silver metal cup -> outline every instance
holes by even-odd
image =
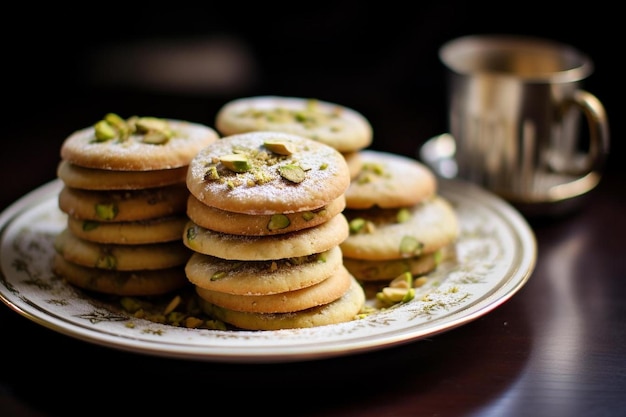
[[[476,35],[454,39],[441,46],[439,56],[448,71],[449,128],[456,145],[455,156],[459,177],[479,184],[514,203],[528,207],[565,201],[582,195],[597,186],[609,148],[609,128],[604,106],[594,95],[582,89],[581,82],[593,72],[593,64],[589,57],[572,47],[545,39],[507,35]],[[585,121],[589,131],[582,130]]]

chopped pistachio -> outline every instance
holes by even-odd
[[[287,165],[282,165],[278,167],[279,172],[282,177],[287,180],[294,183],[299,183],[305,180],[306,175],[304,170],[300,166],[291,164],[285,164]]]
[[[406,271],[398,276],[392,280],[389,284],[390,287],[399,288],[409,288],[413,286],[413,277],[410,271]]]
[[[153,117],[138,117],[135,122],[135,126],[137,133],[144,133],[155,130],[157,131],[168,132],[169,130],[168,122],[166,120]]]
[[[197,236],[197,232],[196,228],[192,225],[191,226],[187,228],[186,234],[187,240],[191,241],[195,239]]]
[[[95,205],[95,212],[96,216],[100,219],[106,220],[110,220],[114,219],[117,215],[119,210],[116,204],[112,203],[100,203]]]
[[[230,154],[228,155],[224,155],[219,158],[221,163],[227,168],[232,171],[240,173],[245,172],[251,169],[251,165],[250,162],[246,156],[242,154]]]
[[[123,140],[127,139],[132,130],[125,120],[118,115],[114,113],[109,113],[105,115],[104,120],[116,129],[118,137]]]
[[[418,241],[415,237],[406,235],[408,236],[403,236],[401,241],[399,250],[402,255],[416,255],[420,253],[423,245]]]
[[[411,213],[409,209],[407,208],[402,208],[398,210],[396,217],[396,219],[398,223],[403,223],[411,219]]]
[[[315,218],[316,214],[314,212],[308,211],[306,211],[302,213],[302,217],[305,221],[309,221]]]
[[[213,273],[210,279],[210,281],[215,281],[224,278],[227,274],[227,272],[223,271],[218,271],[214,273]]]
[[[85,220],[82,224],[82,230],[85,231],[89,231],[97,229],[100,224],[100,223],[95,221]]]
[[[118,133],[114,126],[113,126],[104,120],[101,120],[96,123],[94,127],[95,131],[95,136],[97,141],[102,142],[110,140],[118,136]]]
[[[180,296],[181,295],[176,295],[168,304],[165,309],[163,313],[165,315],[167,315],[176,309],[181,302],[182,300]]]
[[[144,136],[142,141],[145,143],[154,144],[161,144],[165,143],[170,139],[170,135],[165,132],[157,130],[151,130],[146,132]]]
[[[389,302],[401,302],[409,291],[409,289],[405,288],[384,287],[381,291],[385,300]]]
[[[207,170],[204,176],[204,179],[207,180],[218,180],[220,177],[216,166],[210,166]]]
[[[365,219],[361,218],[353,218],[349,223],[349,227],[350,233],[358,233],[365,227],[366,221]]]
[[[270,220],[267,225],[268,230],[276,230],[283,229],[289,226],[290,225],[290,221],[288,217],[286,215],[282,214],[275,214],[271,216]]]
[[[295,150],[292,144],[288,142],[268,140],[264,142],[264,146],[269,150],[274,153],[281,155],[289,155],[294,154]]]
[[[95,267],[98,268],[103,269],[112,270],[116,269],[117,264],[117,260],[116,259],[113,255],[109,254],[102,254],[96,261]]]

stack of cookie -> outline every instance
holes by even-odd
[[[189,162],[198,151],[218,139],[217,132],[207,126],[182,121],[143,117],[124,119],[111,113],[93,126],[74,132],[64,142],[61,149],[61,161],[58,167],[58,176],[65,184],[58,197],[59,208],[68,216],[67,226],[57,237],[55,243],[56,254],[53,263],[53,271],[74,285],[83,289],[107,294],[141,296],[164,294],[188,284],[183,267],[191,253],[182,242],[182,234],[187,221],[186,204],[189,193],[186,186],[186,179]]]
[[[354,319],[364,305],[365,297],[362,287],[343,265],[340,245],[349,235],[348,223],[342,212],[345,207],[345,193],[350,183],[350,172],[343,155],[331,146],[298,135],[281,132],[259,131],[226,136],[202,149],[190,163],[187,178],[187,186],[190,192],[187,215],[190,219],[183,234],[183,243],[194,252],[185,267],[187,277],[195,286],[203,310],[210,315],[237,328],[253,330],[271,330],[308,327],[339,323]]]
[[[418,161],[401,155],[373,150],[362,150],[361,154],[362,166],[360,172],[352,181],[346,193],[346,208],[343,213],[350,223],[350,235],[341,245],[345,267],[361,282],[389,282],[407,272],[414,276],[426,274],[436,268],[442,250],[456,241],[459,231],[457,216],[450,203],[437,193],[437,181],[432,171]]]
[[[227,103],[218,111],[215,124],[218,131],[224,136],[254,131],[278,131],[306,137],[333,147],[343,155],[350,169],[351,177],[355,176],[360,168],[360,160],[358,151],[367,148],[373,141],[373,132],[370,123],[362,114],[348,107],[322,100],[293,97],[273,96],[258,96],[237,99]]]

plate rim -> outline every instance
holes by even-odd
[[[76,339],[102,346],[129,352],[164,357],[203,361],[242,363],[273,363],[315,360],[356,354],[386,349],[437,335],[464,325],[490,312],[507,301],[527,283],[536,267],[537,245],[534,233],[524,217],[512,206],[497,196],[474,184],[457,179],[441,179],[439,188],[443,196],[454,195],[468,199],[480,200],[480,205],[499,214],[511,226],[512,235],[519,243],[522,253],[518,254],[521,263],[503,284],[493,289],[490,302],[478,300],[482,305],[466,313],[452,320],[440,320],[425,331],[415,332],[414,326],[386,332],[379,338],[370,336],[366,337],[361,336],[344,340],[315,343],[315,349],[307,342],[285,345],[265,345],[261,347],[189,345],[170,343],[151,343],[141,339],[139,347],[131,338],[115,338],[115,336],[69,322],[55,316],[31,300],[26,301],[6,292],[6,286],[0,285],[0,301],[22,316],[38,324],[57,332]],[[60,191],[63,185],[60,179],[55,179],[34,189],[17,200],[0,213],[0,243],[4,241],[7,228],[22,214],[34,209],[38,203],[51,199]],[[5,271],[0,268],[0,284],[6,281]]]

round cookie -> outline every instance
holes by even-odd
[[[170,241],[181,240],[183,231],[188,220],[187,216],[181,215],[176,216],[169,216],[140,221],[128,222],[101,222],[90,220],[77,219],[68,215],[68,223],[67,227],[73,235],[81,239],[93,242],[109,244],[144,244],[166,242]]]
[[[100,269],[124,271],[161,269],[183,265],[187,262],[191,254],[187,248],[179,241],[140,245],[116,245],[100,244],[83,240],[74,236],[67,228],[56,236],[54,244],[56,252],[69,262],[76,264]]]
[[[342,265],[342,253],[337,245],[327,251],[303,257],[264,261],[244,261],[240,262],[222,259],[194,252],[184,268],[190,282],[198,287],[204,288],[208,290],[237,295],[267,295],[298,290],[318,283],[330,276]]]
[[[344,210],[345,206],[345,197],[342,195],[328,204],[317,209],[291,213],[280,213],[269,215],[254,215],[224,211],[204,204],[190,194],[187,205],[187,216],[195,223],[205,228],[224,233],[256,236],[282,234],[316,226],[327,221]]]
[[[196,252],[217,257],[222,259],[252,261],[275,260],[279,259],[300,257],[323,252],[328,250],[344,241],[349,236],[349,228],[346,218],[341,213],[326,222],[315,227],[284,234],[265,236],[247,236],[222,233],[203,228],[190,221],[187,225],[183,234],[183,242],[190,249]]]
[[[340,244],[344,257],[355,259],[374,260],[385,260],[407,258],[432,253],[455,241],[459,233],[458,218],[450,203],[442,197],[438,195],[414,206],[401,209],[406,214],[402,221],[397,221],[399,209],[344,210],[343,214],[354,226],[354,219],[362,219],[366,223],[371,223],[372,227],[364,227],[357,232],[352,228],[349,236]]]
[[[214,291],[199,287],[196,288],[197,295],[206,301],[220,307],[236,311],[259,313],[282,313],[295,312],[327,304],[341,297],[349,288],[353,278],[344,267],[340,267],[329,277],[314,285],[285,293],[265,295],[236,295]]]
[[[184,183],[164,187],[136,190],[97,191],[76,189],[65,186],[60,192],[58,198],[59,209],[72,217],[79,219],[99,221],[103,222],[108,221],[116,222],[144,220],[185,213],[187,200],[189,193]]]
[[[63,142],[60,153],[61,158],[79,166],[90,168],[123,171],[141,171],[177,168],[187,165],[196,153],[201,149],[220,138],[216,131],[205,125],[178,120],[160,119],[166,122],[172,136],[167,141],[160,143],[154,143],[145,140],[147,135],[135,133],[131,134],[126,140],[115,137],[109,140],[97,140],[95,125],[74,132]]]
[[[418,161],[401,155],[373,150],[364,150],[359,152],[361,157],[361,169],[357,176],[353,178],[349,188],[346,192],[346,207],[350,209],[367,209],[373,207],[391,208],[407,206],[411,206],[435,195],[437,188],[436,178],[430,169]]]
[[[237,99],[225,104],[217,113],[215,125],[218,131],[225,136],[254,131],[278,131],[307,137],[330,146],[343,153],[356,151],[365,148],[371,144],[373,139],[373,132],[369,121],[360,113],[347,107],[337,104],[320,100],[292,97],[270,96],[258,96]]]
[[[317,209],[340,197],[350,185],[350,173],[343,155],[330,146],[299,136],[278,132],[251,132],[224,137],[201,150],[190,163],[186,183],[191,194],[205,204],[222,210],[248,214],[265,215],[279,213],[299,212]]]
[[[181,288],[189,284],[182,269],[178,267],[164,269],[133,271],[115,271],[86,267],[68,262],[62,256],[55,254],[52,269],[55,274],[62,277],[69,283],[85,290],[120,296],[145,296],[162,295]]]
[[[439,260],[438,252],[407,258],[386,260],[375,260],[355,259],[344,257],[343,262],[346,268],[357,280],[364,281],[386,281],[394,279],[405,272],[409,272],[414,276],[423,275],[432,271],[437,267]]]
[[[327,304],[300,311],[287,313],[259,313],[243,312],[222,308],[210,303],[199,297],[200,306],[204,312],[224,322],[241,329],[252,330],[275,330],[313,327],[343,323],[354,320],[365,304],[365,294],[363,289],[356,279],[351,278],[351,284],[348,290],[338,299]]]
[[[151,188],[183,183],[186,181],[187,169],[187,165],[177,168],[146,171],[121,171],[87,168],[73,164],[66,160],[62,160],[59,164],[57,170],[57,176],[68,186],[74,188],[90,190],[127,190]]]

